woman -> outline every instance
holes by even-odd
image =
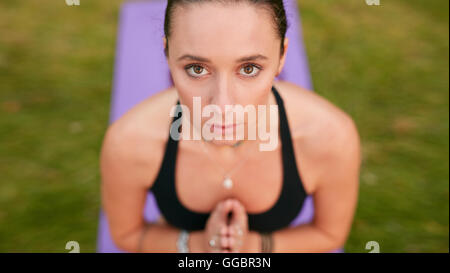
[[[285,36],[287,23],[282,0],[169,0],[166,11],[163,43],[174,86],[147,99],[134,107],[109,127],[104,139],[101,153],[102,205],[107,215],[112,238],[119,248],[132,252],[328,252],[343,246],[349,233],[357,201],[360,160],[360,141],[354,122],[347,114],[316,94],[288,82],[275,81],[275,77],[282,71],[288,47],[288,40]],[[267,111],[253,119],[247,114],[229,122],[230,112],[228,105],[277,107],[275,113]],[[303,202],[308,195],[314,195],[315,217],[312,223],[294,227],[288,225],[302,209]],[[146,223],[142,216],[148,190],[155,194],[161,217],[159,223]],[[260,148],[268,140],[261,137],[251,138],[251,129],[274,128],[275,144],[265,151]],[[196,102],[200,102],[202,111],[213,104],[211,112],[217,119],[202,115],[196,119]],[[244,138],[223,139],[236,131],[244,132]]]

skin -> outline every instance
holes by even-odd
[[[202,99],[202,107],[207,104],[216,104],[225,112],[225,104],[256,105],[277,105],[271,90],[272,84],[276,87],[284,101],[293,143],[297,166],[306,192],[314,196],[315,218],[311,224],[293,228],[287,228],[274,232],[275,252],[313,252],[330,251],[344,244],[349,233],[357,201],[360,161],[360,141],[355,124],[347,114],[317,94],[291,83],[273,80],[283,68],[289,42],[285,38],[285,54],[280,56],[280,39],[273,27],[271,15],[267,11],[245,4],[238,6],[207,3],[177,9],[173,18],[172,33],[169,39],[169,54],[167,60],[174,82],[173,86],[141,102],[116,121],[108,128],[103,142],[100,160],[102,180],[102,205],[108,217],[111,234],[117,245],[126,250],[135,251],[144,225],[142,214],[148,190],[156,178],[163,157],[171,120],[169,114],[177,99],[192,110],[192,98],[200,95]],[[189,247],[194,252],[260,252],[260,237],[257,232],[248,230],[248,213],[260,213],[269,209],[275,204],[282,187],[282,164],[281,143],[272,151],[261,152],[257,148],[258,141],[248,141],[234,149],[231,145],[237,141],[212,141],[206,144],[210,157],[201,150],[201,140],[183,140],[179,143],[175,178],[177,195],[181,203],[190,210],[198,212],[212,212],[204,231],[191,232]],[[148,251],[158,251],[155,237],[165,251],[174,250],[177,231],[162,218],[144,242],[149,246]],[[248,158],[244,168],[238,169],[233,175],[234,186],[230,191],[222,186],[221,169],[230,170],[244,158]],[[211,249],[207,243],[214,234],[220,234],[220,249]],[[262,54],[266,59],[236,62],[240,57]],[[186,54],[208,58],[209,62],[187,59],[177,60]],[[232,222],[227,226],[226,214],[233,210]],[[244,127],[253,126],[246,120],[241,120]],[[200,65],[196,68],[184,69],[191,64]],[[239,236],[236,231],[238,225],[243,232]],[[263,70],[251,68],[254,63]],[[202,125],[209,119],[203,117]],[[213,162],[210,156],[217,160]]]

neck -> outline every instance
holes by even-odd
[[[245,158],[252,157],[258,152],[258,145],[255,140],[243,140],[240,144],[235,146],[231,145],[219,145],[212,143],[209,141],[202,140],[204,145],[206,146],[208,152],[212,157],[217,158],[217,161],[221,162],[225,165],[232,165]]]

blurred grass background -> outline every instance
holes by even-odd
[[[449,252],[449,89],[449,2],[445,0],[413,0],[381,1],[381,6],[367,6],[363,0],[299,0],[305,42],[315,91],[337,105],[353,117],[359,129],[363,147],[359,202],[352,230],[345,248],[346,252],[365,252],[366,241],[379,241],[381,252]],[[0,1],[0,184],[0,252],[66,252],[65,243],[71,240],[79,241],[82,252],[95,252],[100,196],[99,153],[102,140],[108,124],[117,29],[120,1],[81,1],[81,6],[68,7],[63,0]]]

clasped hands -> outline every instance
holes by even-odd
[[[227,199],[218,203],[215,208],[211,213],[204,230],[204,245],[208,253],[209,252],[213,252],[228,253],[232,252],[236,253],[243,252],[259,252],[258,232],[248,231],[248,215],[243,205],[237,199]],[[231,212],[231,219],[227,218]]]

